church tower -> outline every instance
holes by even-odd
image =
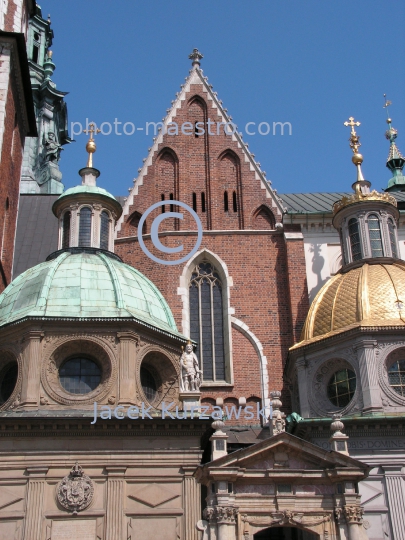
[[[20,193],[25,194],[58,194],[63,193],[62,174],[59,168],[62,146],[71,142],[68,133],[67,106],[64,98],[67,93],[57,89],[52,77],[56,67],[53,61],[53,55],[50,49],[54,35],[51,25],[50,17],[43,19],[41,9],[37,4],[35,14],[29,22],[27,46],[30,75],[34,101],[38,135],[27,139],[24,151]]]
[[[302,417],[291,421],[289,428],[291,432],[314,442],[325,449],[329,448],[329,440],[323,428],[333,415],[338,423],[341,416],[347,429],[349,454],[367,463],[372,469],[369,478],[358,486],[365,509],[365,524],[372,529],[370,538],[402,538],[404,493],[396,487],[404,482],[403,453],[405,405],[405,343],[403,338],[405,326],[405,262],[398,258],[397,230],[399,214],[396,199],[390,194],[370,190],[370,182],[364,179],[361,167],[364,157],[359,153],[360,141],[354,127],[361,125],[351,117],[345,124],[351,128],[350,143],[353,153],[352,160],[357,170],[357,179],[353,186],[354,193],[336,202],[333,207],[333,223],[339,232],[343,257],[343,267],[319,291],[310,308],[299,343],[291,348],[285,372],[293,393],[293,407]],[[400,158],[395,145],[392,128],[390,126],[391,147],[389,164],[400,166]],[[374,509],[378,498],[378,512]]]

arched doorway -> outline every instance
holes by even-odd
[[[306,531],[293,527],[271,527],[264,530],[260,531],[253,536],[253,540],[319,540],[319,535]]]

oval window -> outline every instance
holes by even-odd
[[[349,404],[355,392],[356,386],[356,376],[355,372],[349,369],[342,369],[333,374],[327,386],[327,394],[330,401],[337,407],[344,407]]]
[[[389,383],[393,390],[400,395],[405,397],[405,359],[400,359],[395,361],[388,370],[388,377]]]
[[[9,399],[13,392],[17,382],[18,374],[18,366],[17,362],[12,362],[5,366],[0,375],[0,406],[4,403]]]
[[[96,362],[88,358],[82,357],[75,357],[69,359],[63,363],[59,370],[59,376],[60,382],[64,390],[72,394],[86,394],[97,388],[101,380],[101,371]]]
[[[141,385],[146,398],[151,404],[155,400],[157,393],[157,387],[155,379],[149,370],[145,367],[141,367],[140,371]]]

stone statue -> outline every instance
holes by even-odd
[[[202,372],[199,368],[199,364],[198,359],[196,355],[193,351],[193,344],[189,341],[186,346],[185,350],[182,354],[180,359],[181,373],[181,383],[182,391],[189,392],[198,392],[202,381]]]
[[[43,162],[47,163],[48,162],[52,162],[57,163],[60,158],[60,154],[62,149],[61,146],[56,139],[55,133],[49,131],[47,137],[43,136]]]

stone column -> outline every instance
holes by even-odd
[[[135,404],[137,396],[136,389],[136,345],[138,341],[138,336],[131,332],[120,332],[116,334],[120,341],[119,383],[119,389],[118,404],[127,406]]]
[[[377,411],[383,411],[380,390],[380,386],[378,381],[377,364],[377,359],[375,353],[376,340],[371,339],[364,339],[355,345],[355,349],[357,350],[359,365],[364,407],[363,411],[366,413],[371,413]]]
[[[26,510],[24,524],[24,540],[30,540],[42,538],[43,509],[44,495],[45,477],[48,471],[48,467],[29,467],[25,470],[28,477],[28,481],[26,495]]]
[[[124,540],[124,517],[123,508],[124,486],[124,477],[127,467],[121,467],[107,466],[106,468],[108,476],[107,483],[107,500],[106,523],[106,529],[105,540]]]
[[[42,346],[41,341],[44,335],[42,331],[38,330],[27,333],[24,339],[29,340],[26,346],[23,355],[23,371],[21,397],[20,401],[23,406],[27,407],[38,408],[39,403],[40,387],[41,355]]]
[[[216,506],[215,508],[217,519],[217,529],[218,531],[217,540],[236,540],[236,518],[239,510],[235,507],[228,507]]]
[[[405,500],[404,491],[405,476],[402,472],[402,464],[387,466],[383,466],[385,474],[385,479],[389,504],[390,517],[393,535],[396,540],[405,540],[404,517]]]
[[[363,516],[363,510],[360,506],[354,505],[346,505],[344,508],[344,513],[346,520],[348,526],[349,540],[362,540],[364,539],[362,523],[363,523],[362,514]]]
[[[183,476],[182,492],[184,515],[184,521],[183,519],[184,527],[183,538],[187,540],[200,540],[201,534],[196,528],[196,523],[200,520],[201,506],[201,494],[200,487],[193,475],[196,467],[183,467],[184,477]]]

